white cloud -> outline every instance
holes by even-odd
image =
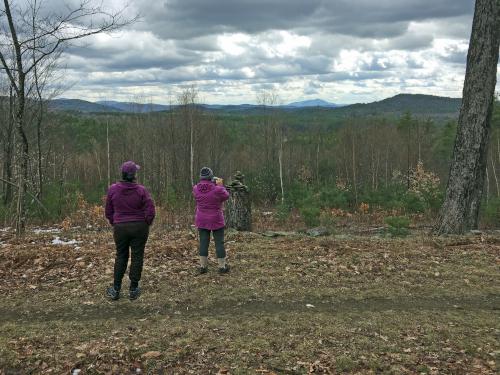
[[[205,0],[183,0],[155,1],[135,0],[125,14],[142,13],[142,21],[115,35],[99,35],[86,40],[85,44],[70,48],[62,58],[67,68],[65,81],[70,87],[62,96],[94,100],[104,98],[121,100],[133,97],[146,97],[160,103],[167,103],[181,88],[191,84],[196,84],[207,103],[255,103],[256,93],[263,89],[274,89],[285,102],[318,97],[340,103],[378,100],[401,92],[437,94],[456,97],[461,95],[473,6],[470,0],[383,0],[375,2],[366,0],[226,0],[210,3]],[[55,12],[62,0],[46,0]],[[122,6],[119,0],[106,2],[107,7]]]

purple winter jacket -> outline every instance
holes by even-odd
[[[195,223],[196,227],[202,229],[215,230],[223,228],[225,225],[222,207],[222,203],[229,198],[229,193],[224,186],[217,186],[214,182],[207,180],[201,180],[198,184],[193,187],[193,194],[196,201],[196,206]]]
[[[111,225],[127,222],[138,222],[143,221],[151,225],[155,216],[155,207],[150,195],[145,187],[134,182],[130,182],[120,181],[110,186],[107,195],[105,209],[105,215]]]

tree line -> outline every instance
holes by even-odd
[[[399,209],[410,212],[436,211],[440,203],[449,168],[456,131],[456,120],[438,121],[406,113],[400,116],[378,116],[338,119],[330,123],[316,122],[313,114],[309,122],[290,125],[292,113],[268,106],[258,114],[249,115],[245,123],[224,112],[205,110],[196,103],[197,89],[189,88],[180,95],[170,111],[144,114],[99,114],[89,115],[48,111],[45,105],[41,125],[35,116],[27,116],[26,136],[29,146],[27,191],[40,200],[53,218],[63,216],[74,206],[75,192],[81,192],[89,201],[98,203],[109,185],[119,177],[118,166],[125,160],[132,159],[141,165],[140,181],[149,187],[159,204],[173,208],[189,205],[192,185],[200,168],[207,165],[227,181],[237,169],[244,173],[255,204],[265,206],[285,205],[290,207],[308,205],[356,210],[362,202],[386,209]],[[8,181],[15,181],[20,174],[19,163],[20,154],[12,151],[16,136],[11,120],[11,100],[4,95],[0,108],[2,138],[1,191],[5,221],[15,212],[15,188]],[[500,109],[497,104],[492,122],[493,128],[488,157],[486,199],[494,201],[499,198],[500,148]],[[425,197],[413,193],[417,173],[431,173],[436,179]],[[47,215],[32,198],[28,198],[33,215]],[[37,129],[43,129],[42,137]]]

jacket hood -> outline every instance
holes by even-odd
[[[215,188],[215,184],[213,182],[206,180],[202,180],[197,184],[196,189],[201,193],[207,193],[211,191]]]
[[[140,185],[134,182],[121,181],[115,184],[116,187],[121,193],[126,194],[130,194],[140,189]]]

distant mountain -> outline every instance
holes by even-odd
[[[233,112],[245,112],[255,110],[259,110],[266,107],[261,105],[247,104],[228,105],[206,104],[201,104],[200,106],[205,109],[216,111]]]
[[[154,103],[146,104],[131,102],[107,101],[98,101],[96,103],[117,109],[120,111],[132,113],[144,113],[164,111],[169,110],[171,106],[167,105],[155,104]]]
[[[49,102],[49,109],[56,111],[69,111],[89,113],[115,112],[122,112],[120,109],[112,107],[97,103],[95,103],[78,99],[54,99]]]
[[[380,101],[369,103],[361,103],[342,106],[319,99],[295,102],[282,106],[267,107],[260,105],[247,104],[235,105],[201,104],[196,106],[210,111],[260,115],[272,108],[292,112],[300,111],[306,113],[312,111],[327,111],[336,116],[364,116],[390,114],[401,114],[407,112],[417,115],[428,115],[432,117],[452,117],[458,115],[461,103],[461,98],[454,98],[417,94],[400,94]],[[87,113],[117,112],[124,113],[145,113],[163,111],[178,107],[175,105],[171,106],[159,104],[145,104],[129,102],[107,101],[101,101],[94,103],[77,99],[57,99],[50,102],[49,106],[52,110],[67,111],[73,111]]]
[[[340,106],[334,103],[331,103],[321,99],[314,99],[312,100],[308,100],[289,103],[289,104],[284,107],[288,107],[299,108],[310,107],[320,107],[335,108]]]
[[[260,107],[262,106],[251,104],[234,104],[230,105],[212,104],[200,104],[203,108],[216,110],[220,109],[227,110],[256,108],[256,107]]]
[[[387,113],[402,114],[400,113],[411,112],[412,114],[441,115],[457,115],[460,109],[462,99],[419,94],[400,94],[380,101],[363,104],[354,104],[335,109],[340,112],[351,115],[374,115]]]

